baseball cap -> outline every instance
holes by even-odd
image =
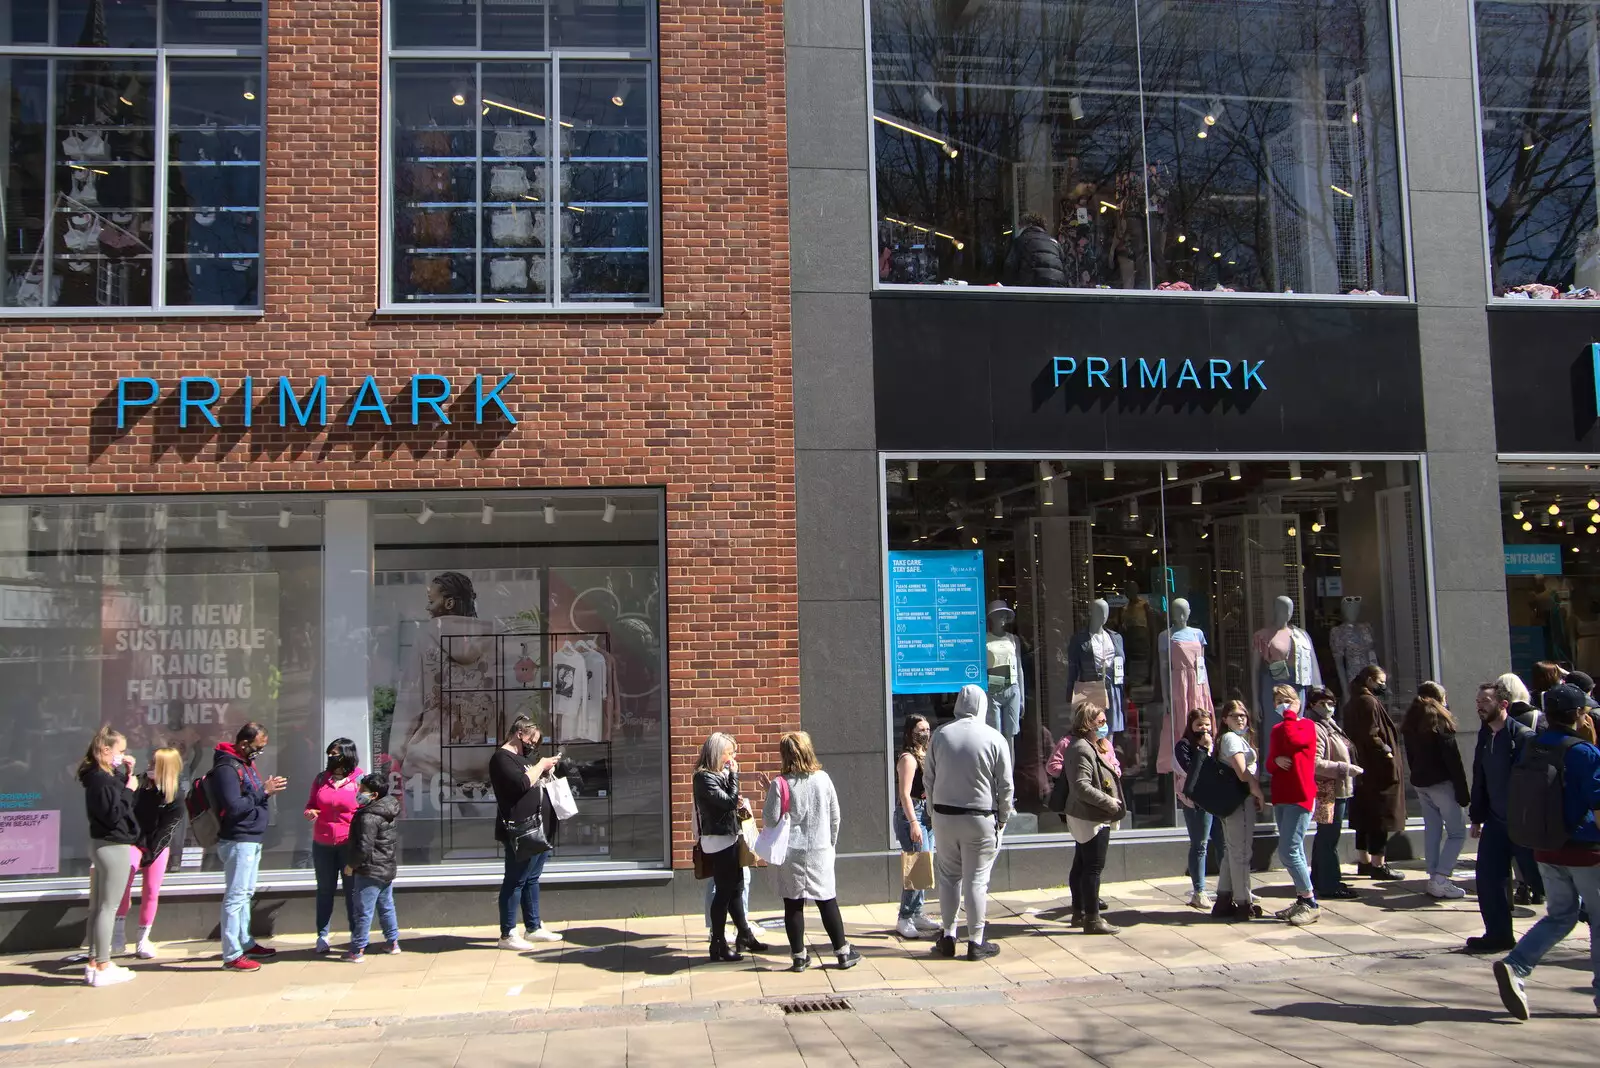
[[[1586,696],[1579,688],[1569,684],[1564,683],[1551,688],[1545,692],[1543,700],[1545,713],[1563,721],[1572,721],[1587,705]]]
[[[1586,695],[1592,694],[1595,686],[1595,680],[1588,674],[1581,671],[1572,671],[1565,676],[1564,682],[1574,686]]]

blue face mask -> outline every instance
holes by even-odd
[[[1110,729],[1107,724],[1102,723],[1096,730],[1096,738],[1103,739],[1109,737]]]
[[[375,800],[375,795],[367,792],[360,792],[358,795],[358,805],[365,806]]]
[[[1280,717],[1286,714],[1292,707],[1289,703],[1282,703],[1276,706],[1276,710]]]

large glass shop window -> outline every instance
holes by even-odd
[[[879,281],[894,284],[955,284],[1405,296],[1407,290],[1388,5],[1384,0],[1324,0],[1274,6],[1237,0],[1030,0],[1017,4],[944,5],[924,0],[873,0],[871,14]]]
[[[542,0],[502,3],[447,0],[390,0],[389,9],[391,202],[390,302],[402,305],[650,305],[657,302],[655,122],[652,10],[641,2],[548,5]],[[501,54],[492,62],[477,59],[482,50]]]
[[[255,308],[261,305],[264,109],[262,4],[257,0],[146,0],[111,4],[58,0],[53,4],[12,4],[0,21],[0,43],[27,48],[0,58],[0,204],[6,223],[0,270],[0,308],[25,310],[162,307]],[[84,49],[116,49],[104,58],[86,58]]]
[[[1475,4],[1484,173],[1492,285],[1495,295],[1523,299],[1547,299],[1558,296],[1594,299],[1600,289],[1600,231],[1596,215],[1596,65],[1600,60],[1600,4],[1589,0],[1495,0]]]
[[[967,682],[984,686],[992,723],[1013,742],[1019,816],[1007,834],[1065,832],[1065,825],[1044,807],[1049,794],[1048,759],[1065,734],[1073,696],[1087,694],[1105,704],[1129,812],[1120,829],[1172,828],[1176,822],[1173,745],[1193,709],[1219,710],[1226,700],[1242,700],[1251,712],[1259,745],[1272,727],[1272,686],[1326,687],[1344,702],[1351,678],[1370,662],[1385,667],[1397,718],[1432,668],[1417,465],[1411,462],[1086,460],[894,460],[886,462],[888,626],[892,737],[900,738],[907,715],[921,713],[937,725],[951,718],[957,691]]]
[[[1536,694],[1549,686],[1537,669],[1541,662],[1593,674],[1600,669],[1600,466],[1580,464],[1501,464],[1500,491],[1512,668]]]

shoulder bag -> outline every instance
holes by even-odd
[[[779,775],[776,780],[781,799],[781,816],[775,824],[762,829],[756,839],[754,850],[757,856],[771,865],[782,865],[786,858],[790,832],[790,819],[789,814],[791,799],[790,787],[784,775]]]
[[[711,878],[713,874],[709,858],[701,846],[698,810],[698,803],[694,803],[694,810],[695,817],[694,826],[694,841],[692,851],[694,877],[698,880],[705,880]]]
[[[1227,766],[1210,754],[1196,752],[1184,788],[1184,793],[1200,808],[1218,818],[1225,818],[1237,810],[1249,794],[1248,786]]]
[[[551,844],[545,832],[543,814],[544,786],[533,786],[514,807],[509,817],[503,821],[507,848],[517,861],[526,861],[551,850]]]

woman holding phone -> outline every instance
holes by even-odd
[[[136,792],[139,785],[134,773],[135,759],[126,754],[126,738],[106,724],[95,733],[77,770],[78,781],[83,786],[89,827],[91,869],[89,914],[92,933],[90,959],[85,967],[85,983],[97,987],[127,982],[135,977],[133,972],[112,962],[112,944],[116,912],[131,875],[140,830],[136,809]]]

